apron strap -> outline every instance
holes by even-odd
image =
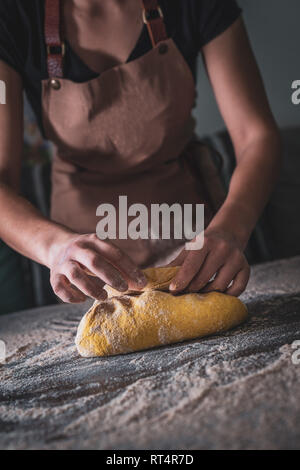
[[[62,38],[63,34],[61,24],[61,4],[60,0],[45,0],[45,23],[44,25],[45,39],[47,51],[47,66],[49,78],[63,78],[63,60],[65,52],[65,44]]]
[[[44,27],[47,56],[47,66],[49,78],[63,78],[63,61],[65,53],[65,44],[63,40],[63,35],[61,19],[61,0],[45,0],[45,20]],[[147,27],[153,47],[154,47],[160,42],[168,39],[168,37],[164,21],[164,16],[158,0],[141,0],[143,11],[143,20]]]
[[[168,37],[164,21],[164,16],[161,8],[159,4],[158,0],[141,0],[142,5],[143,9],[143,21],[147,26],[150,37],[153,47],[155,47],[158,43],[167,39]]]

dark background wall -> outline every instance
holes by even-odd
[[[243,8],[243,14],[253,48],[261,71],[272,108],[278,123],[282,127],[300,125],[300,106],[293,105],[291,99],[292,92],[291,85],[294,80],[300,80],[300,0],[238,0],[239,5]],[[198,91],[199,95],[196,113],[198,123],[197,130],[199,135],[207,134],[224,128],[224,124],[217,108],[211,89],[200,59],[198,78]]]

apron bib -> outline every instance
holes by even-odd
[[[153,47],[149,52],[135,60],[114,67],[101,73],[97,78],[83,83],[76,83],[63,77],[63,63],[64,45],[61,32],[60,0],[45,0],[45,35],[47,47],[49,79],[42,80],[42,101],[44,130],[47,138],[55,144],[55,152],[52,169],[51,219],[79,233],[94,233],[100,218],[96,216],[96,208],[103,203],[113,204],[118,210],[119,196],[128,196],[128,206],[140,202],[150,208],[151,204],[193,204],[205,202],[185,157],[188,145],[194,137],[195,123],[192,114],[196,96],[195,83],[191,70],[172,39],[168,38],[161,10],[156,0],[142,0],[143,16],[149,32]],[[178,241],[129,240],[112,240],[141,266],[155,264],[178,246]],[[208,209],[205,216],[210,217]]]

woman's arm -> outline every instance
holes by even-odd
[[[203,52],[208,73],[220,109],[233,143],[237,162],[237,166],[232,178],[229,193],[224,206],[215,218],[211,226],[216,227],[220,224],[224,227],[231,228],[244,248],[256,223],[268,200],[278,176],[281,156],[281,145],[279,133],[270,109],[258,67],[251,49],[243,22],[240,18],[225,34],[206,46]]]
[[[183,252],[175,262],[184,263],[172,286],[175,291],[186,289],[197,291],[206,287],[207,291],[216,290],[225,291],[234,295],[240,295],[245,288],[249,278],[249,267],[243,253],[252,232],[269,198],[277,178],[280,166],[281,148],[279,133],[271,112],[258,68],[251,48],[243,22],[240,18],[225,32],[203,48],[203,55],[209,77],[221,112],[232,140],[236,155],[237,165],[232,177],[229,192],[225,202],[206,230],[204,248],[197,252]],[[214,281],[208,285],[209,280],[218,272]],[[234,281],[229,289],[230,281]]]
[[[79,235],[62,226],[48,220],[27,201],[18,194],[21,169],[21,161],[23,142],[23,98],[22,81],[17,72],[0,60],[0,77],[6,84],[6,104],[0,104],[0,237],[11,247],[25,256],[49,267],[51,283],[56,294],[64,300],[70,302],[82,302],[87,296],[102,300],[106,295],[103,287],[106,282],[120,290],[126,290],[129,282],[138,287],[146,283],[143,275],[130,259],[114,246],[98,239],[95,234]],[[87,270],[93,273],[95,277],[87,276]]]

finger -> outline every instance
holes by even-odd
[[[121,274],[114,266],[109,263],[97,252],[93,250],[87,249],[79,249],[76,254],[76,261],[77,261],[91,272],[95,276],[102,280],[106,284],[121,292],[125,292],[128,288],[128,284],[124,279]]]
[[[214,291],[225,292],[228,288],[230,284],[236,276],[239,271],[241,270],[242,266],[242,262],[236,263],[231,263],[229,260],[224,266],[220,268],[214,280],[208,283],[202,290],[202,292],[210,292]]]
[[[168,267],[174,267],[181,266],[183,263],[188,253],[184,248],[175,259],[165,266]]]
[[[196,252],[192,252],[192,251],[187,254],[185,259],[181,267],[172,282],[170,286],[170,291],[175,293],[183,291],[187,287],[198,272],[205,260],[208,253],[207,249],[203,247],[203,249]]]
[[[111,243],[108,243],[97,238],[97,236],[90,241],[91,247],[101,255],[119,271],[124,275],[126,279],[137,287],[144,287],[147,283],[147,279],[143,273],[136,265],[127,254],[126,254],[118,247]]]
[[[54,292],[64,303],[80,303],[84,302],[87,298],[84,294],[70,284],[66,277],[62,275],[58,275],[51,283]]]
[[[238,297],[243,293],[247,286],[250,276],[250,268],[251,267],[247,266],[238,273],[233,281],[233,284],[227,289],[226,294]]]
[[[217,277],[217,274],[224,264],[224,256],[220,253],[216,252],[214,253],[210,251],[208,255],[205,259],[198,272],[189,285],[187,290],[190,292],[198,292],[207,286],[210,280],[215,276]]]
[[[65,266],[63,268],[63,273],[67,278],[72,285],[74,286],[86,296],[93,298],[97,300],[105,300],[107,297],[107,293],[103,288],[105,283],[100,279],[96,277],[92,277],[87,274],[77,262],[70,262]]]

